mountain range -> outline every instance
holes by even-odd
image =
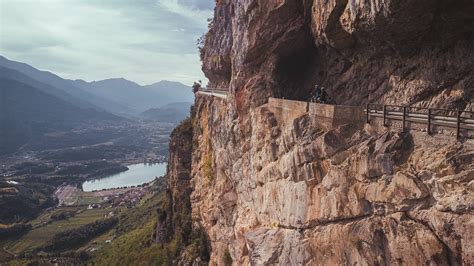
[[[176,102],[157,108],[152,108],[140,114],[140,117],[147,120],[172,123],[177,123],[181,121],[190,114],[190,108],[192,104],[188,102]]]
[[[2,67],[0,77],[0,154],[9,153],[14,152],[30,141],[39,138],[44,134],[51,132],[69,130],[82,124],[91,124],[100,121],[116,121],[124,119],[107,112],[89,108],[89,106],[81,108],[71,103],[43,91],[48,86],[42,87],[42,84],[37,84],[41,89],[32,86],[4,76],[5,73],[11,73],[16,74],[15,77],[22,76],[12,71],[4,71]]]
[[[143,86],[125,79],[109,79],[100,81],[88,82],[81,80],[72,80],[64,79],[50,72],[42,71],[24,63],[12,61],[0,55],[0,155],[2,154],[14,152],[32,140],[50,132],[69,130],[79,125],[94,124],[100,124],[104,121],[110,121],[115,122],[129,118],[143,118],[141,114],[149,109],[155,110],[158,118],[153,120],[161,122],[170,122],[169,116],[173,118],[171,122],[176,122],[185,117],[193,100],[193,96],[189,87],[177,82],[163,81],[147,86]],[[156,110],[162,110],[167,115],[157,115]],[[174,109],[166,107],[171,104]],[[182,109],[176,109],[177,105]],[[160,121],[162,117],[165,121]]]
[[[113,114],[126,117],[135,116],[151,108],[158,108],[174,102],[194,102],[194,97],[189,87],[179,82],[165,81],[161,81],[150,85],[142,86],[134,82],[121,78],[108,79],[99,81],[87,82],[83,80],[74,80],[64,79],[53,73],[39,70],[27,64],[10,60],[0,55],[0,64],[2,75],[29,85],[68,102],[82,108],[92,108],[98,110],[103,110]]]
[[[71,81],[74,86],[94,95],[116,103],[127,108],[127,113],[132,114],[138,114],[152,108],[158,108],[171,103],[180,102],[192,102],[194,101],[192,93],[188,87],[178,82],[162,81],[146,86],[142,86],[132,81],[121,78],[115,78],[98,81],[88,82],[81,80]]]

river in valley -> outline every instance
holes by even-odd
[[[161,177],[166,173],[167,163],[153,164],[142,164],[137,164],[128,166],[129,170],[123,172],[99,179],[84,182],[82,186],[84,191],[88,192],[96,190],[109,189],[115,188],[135,186],[150,182],[156,178],[154,177]]]

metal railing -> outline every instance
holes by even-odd
[[[408,123],[422,124],[426,125],[427,134],[431,134],[433,126],[452,128],[456,129],[456,134],[457,138],[461,138],[461,130],[474,131],[474,111],[455,110],[449,109],[429,108],[393,105],[371,104],[367,104],[365,109],[366,115],[366,122],[370,124],[371,117],[382,118],[383,120],[383,126],[388,127],[388,122],[391,120],[401,121],[403,130],[408,129]],[[200,91],[212,94],[212,93],[223,94],[227,96],[229,93],[229,88],[202,88]]]
[[[474,130],[474,112],[472,111],[455,110],[434,108],[413,107],[392,105],[367,104],[366,109],[366,117],[367,123],[370,123],[370,118],[372,117],[383,118],[383,126],[388,126],[388,121],[393,120],[402,121],[402,127],[404,131],[407,127],[407,123],[427,124],[427,133],[432,134],[431,130],[433,126],[438,126],[452,128],[456,128],[456,135],[459,139],[461,135],[461,130],[467,130],[471,131]]]
[[[228,89],[214,88],[201,88],[198,92],[198,93],[202,93],[204,95],[226,99],[227,99],[228,95],[229,95],[229,91]]]
[[[227,88],[202,88],[199,90],[203,92],[213,93],[217,93],[226,94],[226,96],[229,92],[229,89]]]

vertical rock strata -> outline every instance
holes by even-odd
[[[473,22],[474,12],[471,1],[385,0],[372,1],[344,0],[277,0],[271,1],[238,0],[217,2],[215,16],[202,51],[203,69],[210,80],[211,86],[228,87],[231,93],[227,100],[200,95],[196,99],[193,127],[193,145],[190,187],[193,220],[200,223],[209,236],[212,248],[211,261],[220,264],[229,263],[229,255],[235,264],[325,265],[344,264],[380,265],[474,264],[474,146],[472,140],[458,142],[453,137],[440,135],[428,136],[420,131],[403,133],[359,124],[347,124],[331,128],[323,127],[318,119],[306,112],[279,110],[266,104],[269,97],[305,100],[314,82],[326,86],[330,94],[339,104],[358,105],[373,102],[467,109],[472,108],[474,69]]]

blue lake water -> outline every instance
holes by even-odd
[[[155,164],[150,165],[141,163],[129,166],[127,171],[99,179],[84,182],[82,186],[84,191],[89,191],[107,189],[117,188],[124,187],[135,186],[150,182],[156,178],[154,177],[161,177],[166,173],[167,163]]]

